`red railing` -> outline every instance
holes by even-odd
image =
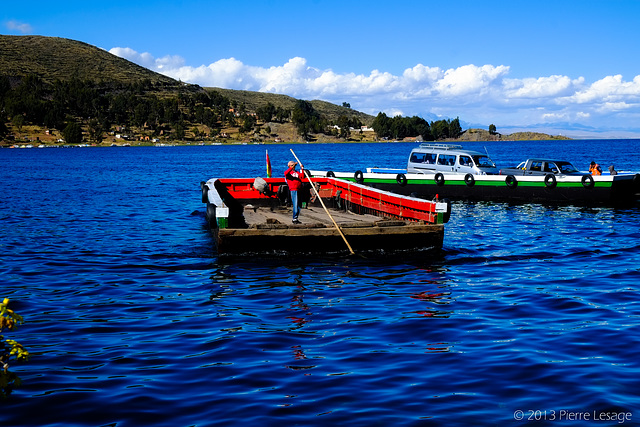
[[[375,214],[392,217],[404,220],[419,221],[424,221],[431,223],[436,222],[437,215],[435,211],[435,203],[431,201],[408,197],[380,190],[355,183],[332,178],[327,178],[328,184],[333,187],[332,197],[335,197],[341,189],[340,198],[353,204],[361,206],[366,209],[371,210]]]

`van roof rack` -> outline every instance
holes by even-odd
[[[421,143],[419,147],[422,148],[429,148],[436,149],[449,150],[462,149],[464,148],[460,145],[452,144],[441,144],[425,143]]]

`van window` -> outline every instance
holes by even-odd
[[[461,155],[460,157],[459,155],[459,165],[461,166],[472,167],[473,165],[471,157],[465,155]]]
[[[437,155],[432,153],[429,153],[425,154],[425,163],[428,164],[435,164],[436,162]]]
[[[415,153],[415,152],[411,154],[410,162],[415,163],[424,163],[425,155],[424,153]]]
[[[456,156],[454,155],[448,155],[440,154],[437,161],[438,165],[453,166],[455,165]]]

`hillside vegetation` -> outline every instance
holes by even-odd
[[[318,100],[304,101],[285,95],[215,88],[203,88],[197,85],[183,83],[135,64],[99,48],[77,41],[53,37],[0,35],[0,144],[9,145],[32,142],[47,143],[141,144],[185,142],[189,143],[343,141],[401,140],[405,138],[423,140],[465,137],[458,120],[441,120],[429,123],[418,117],[388,117],[381,113],[376,117],[351,109],[347,103],[341,106]],[[376,130],[360,131],[365,126]],[[494,139],[497,135],[489,135],[487,139]]]
[[[350,134],[336,131],[333,125],[339,122],[344,126],[359,126],[372,122],[372,117],[352,109],[322,101],[303,101],[283,95],[202,87],[177,81],[82,42],[54,37],[0,35],[0,139],[6,144],[35,141],[47,143],[63,140],[68,143],[84,142],[125,144],[191,142],[251,142],[327,140],[332,141],[349,140]],[[300,109],[304,114],[293,114]],[[359,134],[358,141],[366,136]]]
[[[215,88],[205,88],[208,90],[213,90],[240,104],[244,104],[252,111],[256,111],[258,108],[263,107],[270,103],[277,107],[292,110],[295,106],[297,99],[286,95],[249,91]],[[366,125],[370,125],[374,118],[373,116],[354,110],[333,104],[325,101],[317,100],[312,100],[310,105],[323,116],[334,122],[342,115],[348,114],[359,119]]]

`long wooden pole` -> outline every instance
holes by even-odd
[[[346,244],[351,254],[355,254],[353,250],[342,231],[325,205],[317,190],[313,184],[310,177],[304,174],[307,178],[313,190],[325,211],[333,223],[335,227],[339,233]],[[292,149],[290,149],[294,157],[300,166],[302,171],[303,169],[302,164]]]

